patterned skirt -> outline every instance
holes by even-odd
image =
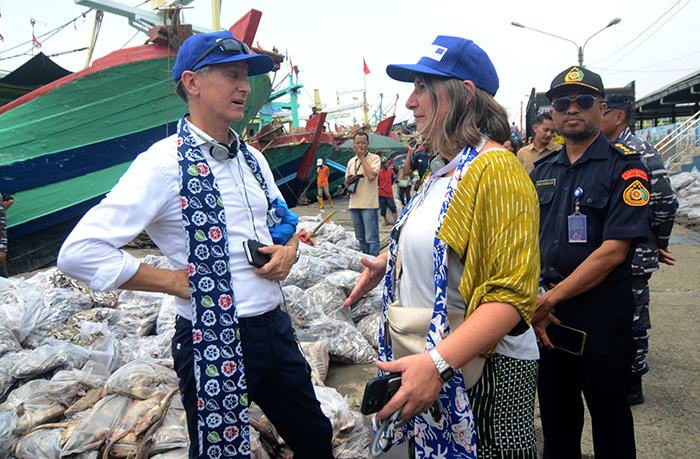
[[[534,411],[538,362],[534,360],[520,360],[497,354],[486,360],[482,376],[475,386],[467,391],[475,419],[477,434],[477,458],[482,459],[537,459],[534,419]]]

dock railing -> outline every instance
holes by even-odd
[[[700,112],[697,113],[680,125],[668,135],[657,143],[655,147],[661,156],[667,170],[671,171],[678,168],[687,162],[689,158],[700,155]]]

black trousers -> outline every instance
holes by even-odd
[[[634,357],[634,344],[631,332],[634,303],[631,285],[627,280],[612,286],[601,285],[585,293],[559,304],[554,308],[553,313],[563,324],[585,331],[587,335],[583,356],[576,356],[557,349],[552,351],[542,347],[539,372],[538,391],[545,444],[544,459],[581,459],[581,437],[584,421],[583,395],[591,415],[595,459],[623,459],[636,457],[633,417],[627,402],[630,373],[629,369]]]
[[[293,451],[295,459],[332,459],[332,425],[322,412],[310,379],[310,367],[302,355],[295,339],[289,315],[278,307],[271,312],[252,318],[239,319],[248,394],[249,399],[257,403]],[[198,459],[197,412],[197,395],[195,386],[191,321],[178,316],[173,343],[173,356],[175,369],[180,379],[179,389],[183,395],[183,404],[186,411],[190,446],[189,459]]]

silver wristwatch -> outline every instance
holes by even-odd
[[[295,260],[294,263],[295,263],[299,260],[300,254],[300,249],[298,244],[295,248],[296,252],[295,256]],[[289,246],[295,247],[294,246],[293,244],[292,244],[287,246]],[[301,244],[301,241],[298,243]]]
[[[438,371],[439,375],[439,379],[445,384],[455,377],[455,370],[444,360],[436,349],[432,347],[428,352],[434,363]]]

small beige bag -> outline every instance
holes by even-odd
[[[433,308],[403,308],[397,300],[388,307],[388,330],[391,338],[394,360],[410,355],[424,353],[433,313]],[[481,376],[485,361],[485,357],[478,356],[460,369],[464,379],[466,388],[469,389],[477,383]],[[451,331],[454,330],[464,322],[464,310],[447,309]]]

